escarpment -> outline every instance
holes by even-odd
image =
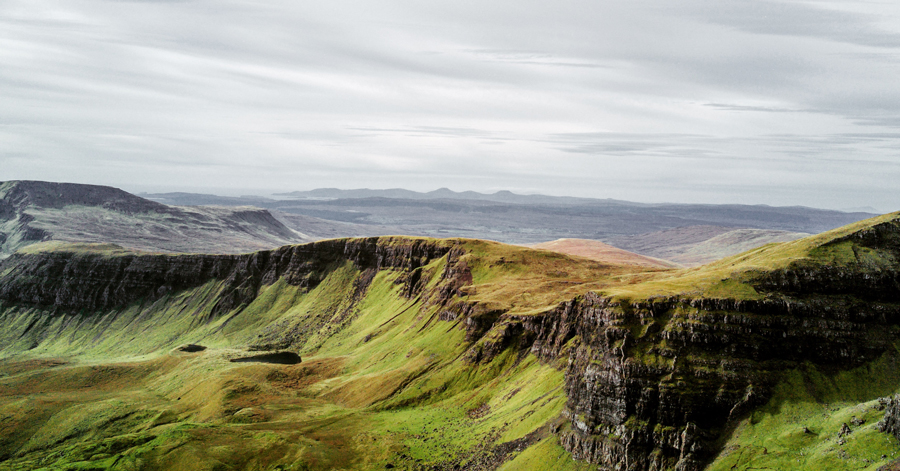
[[[213,313],[221,314],[252,302],[260,287],[282,280],[291,285],[307,289],[315,287],[334,265],[349,261],[362,270],[369,269],[396,268],[411,272],[452,250],[452,242],[440,243],[424,240],[405,240],[394,244],[391,238],[367,238],[363,239],[337,239],[241,255],[160,255],[138,254],[107,256],[99,253],[49,252],[34,254],[16,254],[0,264],[0,300],[65,310],[94,311],[124,306],[139,300],[151,300],[171,292],[196,287],[211,281],[222,281],[224,285]]]
[[[865,364],[893,351],[900,338],[900,286],[898,282],[900,231],[896,218],[816,245],[809,256],[765,268],[737,268],[712,281],[722,286],[741,285],[735,296],[711,295],[699,288],[690,292],[625,295],[584,288],[579,296],[555,296],[553,303],[514,308],[513,300],[490,298],[483,292],[528,292],[533,286],[499,274],[530,270],[528,265],[489,253],[499,248],[467,241],[388,238],[333,240],[242,255],[110,255],[76,252],[17,254],[0,264],[0,305],[31,306],[43,312],[83,312],[87,316],[139,302],[144,304],[215,281],[213,317],[223,318],[238,309],[257,315],[250,307],[265,289],[280,283],[304,291],[327,285],[326,278],[348,264],[353,267],[339,296],[317,305],[332,311],[299,314],[293,319],[267,318],[264,331],[254,331],[260,345],[280,348],[341,329],[381,270],[391,269],[391,294],[402,298],[393,317],[418,309],[405,332],[420,332],[428,325],[449,333],[455,323],[459,350],[446,361],[472,370],[501,358],[512,366],[529,354],[564,372],[564,425],[551,427],[561,446],[575,457],[614,470],[700,470],[713,458],[730,426],[769,399],[784,372],[810,363],[835,372]],[[383,319],[370,330],[345,340],[345,346],[378,344]],[[449,380],[422,390],[421,397],[440,396]],[[401,352],[408,360],[416,351],[384,353],[384,359]],[[635,285],[656,275],[641,272]],[[387,397],[410,383],[400,382]],[[896,434],[894,420],[885,428]],[[554,282],[572,284],[572,277]],[[547,267],[545,274],[563,271]]]
[[[498,351],[507,346],[530,343],[530,352],[547,361],[566,361],[567,414],[571,424],[561,431],[560,443],[576,457],[614,469],[640,470],[661,469],[699,470],[715,454],[718,440],[731,419],[736,419],[767,400],[770,388],[779,380],[779,372],[808,361],[834,368],[848,368],[870,361],[891,350],[900,337],[900,305],[820,298],[811,294],[808,299],[781,298],[750,301],[680,298],[655,299],[628,303],[589,293],[544,315],[500,318],[498,347],[479,351]]]
[[[588,293],[541,315],[500,316],[483,337],[489,340],[471,357],[483,362],[506,347],[525,348],[546,362],[565,362],[568,425],[560,431],[560,443],[577,458],[599,464],[604,469],[631,470],[700,470],[718,451],[717,444],[730,423],[767,401],[782,372],[810,363],[837,371],[862,365],[892,351],[900,338],[900,288],[896,261],[900,259],[900,230],[896,220],[826,243],[821,251],[843,243],[854,257],[842,265],[804,262],[768,272],[754,272],[748,277],[758,296],[749,300],[681,295],[631,299]]]

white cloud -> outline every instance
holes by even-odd
[[[361,2],[208,1],[6,0],[0,8],[0,180],[22,178],[102,183],[135,189],[161,188],[276,191],[321,187],[405,187],[427,191],[441,186],[484,191],[502,189],[650,201],[732,202],[899,208],[900,196],[889,183],[900,179],[900,91],[894,83],[900,74],[900,10],[890,3],[762,1],[756,0],[516,1]]]

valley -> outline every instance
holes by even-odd
[[[696,268],[671,268],[614,263],[474,239],[438,239],[401,236],[336,239],[236,255],[146,254],[106,244],[55,242],[29,245],[0,263],[0,410],[0,469],[248,469],[679,469],[877,469],[897,459],[898,437],[878,430],[889,397],[900,387],[897,346],[900,341],[900,213],[893,213],[794,241],[767,245]],[[291,352],[303,358],[299,364],[229,361],[268,352]],[[207,348],[193,352],[178,348],[189,343]]]

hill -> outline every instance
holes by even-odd
[[[0,262],[0,415],[0,469],[597,469],[753,469],[877,469],[900,451],[896,437],[880,433],[875,423],[886,413],[879,399],[899,391],[900,371],[900,212],[795,241],[769,245],[698,268],[663,269],[611,264],[481,240],[396,237],[330,240],[241,255],[151,255],[94,245],[35,245]],[[295,358],[300,364],[276,363],[265,358]]]
[[[58,241],[112,243],[133,249],[155,252],[189,252],[232,253],[247,252],[309,240],[276,220],[268,211],[250,207],[172,207],[142,198],[112,187],[89,185],[25,181],[0,182],[0,259],[29,244],[51,240]]]
[[[611,239],[610,244],[648,256],[669,260],[685,266],[697,266],[771,243],[791,241],[811,235],[806,233],[761,229],[740,229],[716,226],[689,226],[632,236],[622,236]]]
[[[640,255],[620,249],[598,241],[583,239],[560,239],[553,241],[528,245],[532,248],[552,251],[582,257],[601,262],[624,265],[634,265],[659,268],[674,268],[678,265],[662,260]]]

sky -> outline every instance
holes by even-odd
[[[476,190],[608,198],[647,202],[738,203],[843,209],[869,207],[882,212],[900,210],[900,1],[614,0],[293,1],[283,0],[1,0],[0,5],[0,180],[27,179],[111,185],[135,192],[186,191],[238,195],[332,187]]]

